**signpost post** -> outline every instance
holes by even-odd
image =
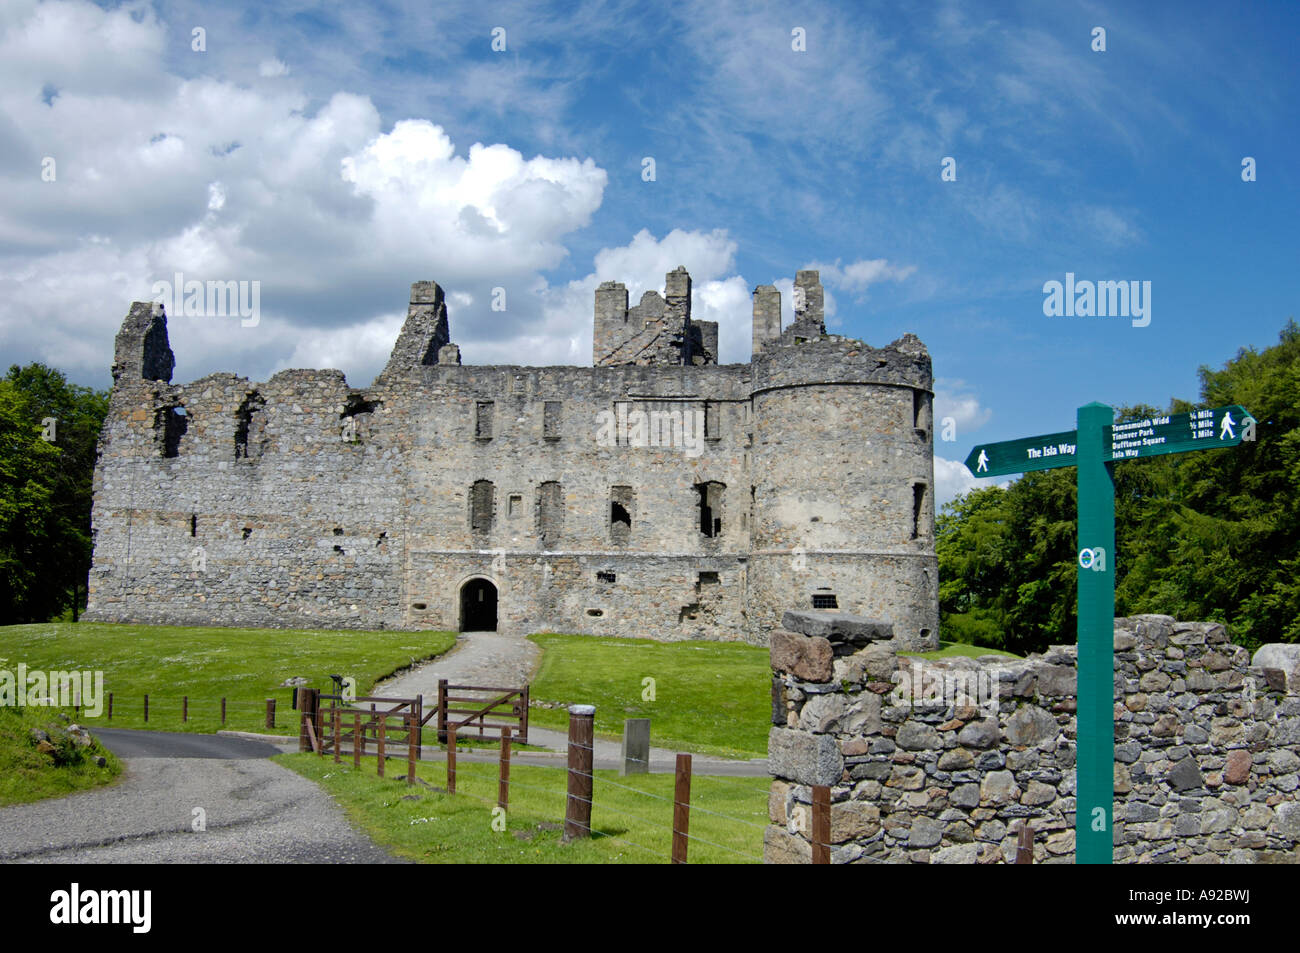
[[[1114,425],[1112,407],[1092,402],[1077,409],[1077,430],[975,446],[964,463],[977,478],[1069,466],[1076,466],[1078,571],[1077,598],[1078,678],[1076,777],[1076,863],[1110,864],[1113,856],[1114,672],[1113,644],[1115,539],[1113,461],[1231,446],[1255,439],[1255,420],[1239,405],[1153,417]]]

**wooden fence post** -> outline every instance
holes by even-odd
[[[111,721],[113,712],[113,699],[114,697],[112,692],[108,693],[107,719]]]
[[[1034,833],[1031,825],[1026,821],[1019,834],[1015,860],[1014,864],[1033,864],[1033,841]]]
[[[437,720],[438,740],[439,744],[447,744],[446,728],[447,724],[447,709],[448,679],[440,679],[438,683],[438,711]]]
[[[812,864],[830,864],[830,787],[816,784],[812,789]]]
[[[568,759],[568,778],[565,827],[562,839],[565,843],[571,840],[590,836],[593,787],[594,705],[574,705],[569,707]]]
[[[336,704],[332,709],[333,718],[332,719],[334,756],[333,759],[335,763],[339,763],[341,756],[341,713]]]
[[[149,697],[146,692],[144,695],[144,721],[147,725],[148,722],[149,708]]]
[[[359,769],[361,764],[364,746],[364,738],[361,726],[361,715],[358,710],[354,715],[353,738],[353,756],[354,768]]]
[[[671,863],[676,864],[687,864],[690,805],[690,793],[692,766],[692,755],[679,753],[676,757],[676,773],[673,818],[673,831]]]
[[[417,711],[412,711],[408,717],[410,728],[408,732],[408,758],[407,785],[413,785],[415,781],[418,745],[417,736],[419,729],[419,717]]]
[[[188,721],[188,696],[183,696],[182,713],[182,719],[183,723]]]
[[[530,695],[530,686],[525,684],[523,692],[523,698],[522,700],[523,708],[519,742],[522,744],[527,744],[528,734]]]
[[[447,754],[447,790],[448,794],[456,794],[456,734],[454,730],[446,734]]]
[[[386,722],[386,718],[380,717],[378,724],[377,771],[378,777],[384,777],[385,760]]]
[[[266,728],[275,728],[275,718],[276,700],[274,698],[266,700]],[[311,693],[314,697],[315,690],[312,690]],[[313,703],[315,701],[313,696]]]
[[[221,723],[224,728],[227,718],[227,701],[226,697],[222,697],[221,702]]]
[[[300,691],[299,697],[300,707],[300,746],[299,750],[304,752],[314,750],[310,742],[309,733],[309,724],[313,732],[316,727],[315,716],[318,703],[318,690],[305,688]],[[267,699],[267,727],[274,727],[274,699]]]
[[[508,726],[502,729],[499,771],[498,806],[504,810],[508,810],[510,765],[511,753],[511,730]]]
[[[417,749],[416,760],[422,759],[423,706],[423,693],[416,695],[415,706],[415,715],[414,730],[416,733],[416,741]]]

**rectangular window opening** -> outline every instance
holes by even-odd
[[[493,435],[493,423],[494,401],[477,401],[476,406],[476,419],[475,436],[479,439],[491,439]]]
[[[488,480],[479,480],[472,485],[470,494],[471,506],[471,531],[477,534],[489,534],[492,530],[494,503],[494,485]]]
[[[560,429],[561,401],[545,401],[544,406],[543,434],[544,440],[555,441],[560,440]]]
[[[562,534],[564,511],[563,491],[560,483],[553,481],[546,481],[539,486],[538,497],[538,536],[544,548],[557,544]]]
[[[716,538],[722,535],[722,508],[724,484],[716,482],[696,484],[699,525],[701,534],[707,538]]]

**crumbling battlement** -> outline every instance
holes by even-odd
[[[691,278],[681,267],[629,309],[625,287],[608,281],[595,290],[594,367],[462,366],[441,286],[426,280],[411,287],[406,320],[384,370],[368,388],[351,387],[339,370],[286,370],[261,383],[228,372],[174,385],[166,315],[151,303],[133,303],[116,341],[113,391],[95,478],[95,550],[87,618],[181,624],[456,629],[495,626],[508,632],[555,631],[665,638],[739,638],[759,642],[789,604],[830,606],[892,620],[902,642],[930,648],[937,642],[937,567],[934,555],[930,361],[924,347],[910,334],[882,349],[824,332],[817,272],[801,272],[796,281],[796,322],[781,332],[779,291],[759,287],[754,294],[755,357],[750,363],[719,365],[717,323],[691,320]]]

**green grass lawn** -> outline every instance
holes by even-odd
[[[0,806],[29,802],[64,795],[111,782],[117,778],[122,768],[120,761],[97,742],[87,748],[63,749],[68,761],[59,765],[51,756],[38,751],[31,733],[32,729],[43,729],[53,736],[57,734],[56,726],[65,726],[76,718],[71,711],[50,707],[30,707],[0,706]],[[97,755],[106,758],[106,767],[98,767],[94,760]],[[69,719],[65,722],[60,713]]]
[[[366,694],[377,681],[417,661],[441,654],[455,644],[455,634],[439,632],[288,630],[200,627],[175,627],[93,623],[48,623],[0,627],[0,667],[16,672],[18,664],[47,671],[86,670],[104,672],[103,692],[114,694],[113,718],[107,719],[107,701],[98,719],[83,712],[75,717],[89,727],[143,728],[143,694],[151,696],[148,727],[157,730],[211,732],[221,729],[220,699],[227,697],[227,729],[265,732],[266,698],[277,699],[276,733],[297,734],[290,689],[280,684],[295,675],[306,677],[312,687],[331,689],[331,672],[356,677],[358,694]],[[189,696],[189,721],[182,723],[182,696]]]
[[[963,643],[940,641],[940,649],[933,651],[920,653],[900,652],[899,655],[913,655],[927,659],[934,659],[959,656],[977,658],[984,655],[997,655],[1009,658],[1019,658],[1021,657],[1001,650]]]
[[[595,771],[592,814],[593,838],[566,844],[560,842],[565,811],[566,769],[512,765],[510,803],[503,830],[492,829],[497,792],[497,765],[458,763],[456,796],[396,780],[407,772],[404,760],[389,761],[384,780],[377,777],[374,757],[364,760],[361,770],[311,754],[288,754],[274,759],[323,786],[359,828],[396,855],[425,863],[666,863],[670,860],[674,778],[671,774],[622,777],[611,771]],[[696,775],[692,779],[689,833],[688,863],[761,863],[763,828],[767,822],[768,778],[718,778]],[[418,777],[442,789],[446,782],[445,764],[423,762],[416,768]]]
[[[735,642],[691,641],[665,643],[644,639],[613,639],[577,635],[538,634],[529,637],[545,650],[541,667],[530,688],[533,701],[596,705],[595,731],[601,737],[621,739],[624,719],[650,717],[652,746],[741,758],[766,757],[770,719],[770,666],[768,649]],[[567,731],[568,717],[566,708],[543,709],[530,709],[531,724]],[[648,699],[650,685],[654,688],[654,700]]]

